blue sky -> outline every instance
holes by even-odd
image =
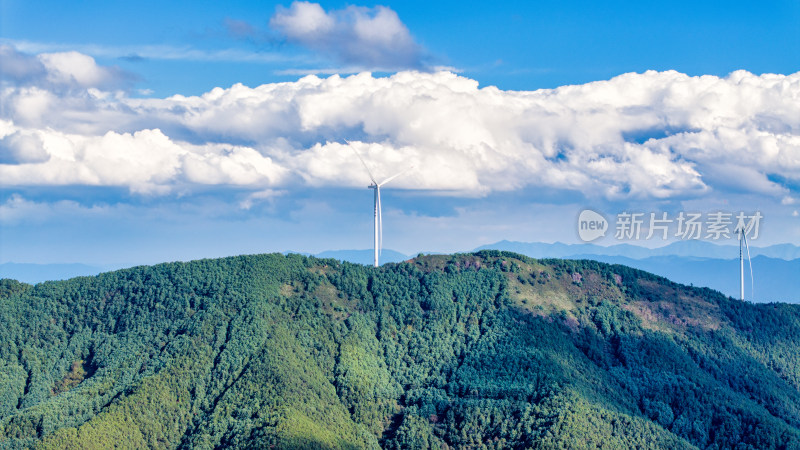
[[[394,2],[280,2],[49,2],[0,0],[0,43],[3,57],[0,107],[0,262],[130,264],[286,250],[310,252],[371,246],[371,192],[364,188],[369,180],[349,147],[363,154],[379,178],[413,165],[414,169],[384,189],[385,246],[411,255],[421,251],[464,251],[498,240],[578,242],[575,221],[585,207],[603,212],[611,222],[619,212],[731,212],[764,213],[759,245],[800,242],[800,4],[795,1],[747,2]],[[636,243],[654,247],[666,243],[653,240]],[[618,243],[609,235],[598,243]]]
[[[692,75],[725,75],[740,68],[756,73],[795,73],[800,63],[800,5],[795,0],[759,2],[740,1],[722,2],[641,2],[619,1],[455,2],[322,2],[324,10],[340,10],[350,5],[369,7],[386,4],[395,11],[425,52],[432,65],[453,67],[484,85],[495,85],[503,89],[528,90],[607,79],[624,72],[652,70],[675,70]],[[157,95],[199,94],[217,86],[226,87],[238,82],[250,85],[297,79],[294,71],[337,68],[337,61],[289,43],[268,26],[277,6],[289,7],[290,2],[117,2],[87,1],[74,3],[2,0],[2,38],[57,49],[104,49],[93,54],[100,63],[120,66],[139,77],[138,87],[154,90]],[[168,54],[148,54],[142,59],[124,59],[144,52],[148,46],[164,46],[173,50]],[[253,35],[235,35],[227,24],[243,21],[252,27]],[[209,54],[225,50],[235,53],[216,61],[205,61],[188,50]],[[259,58],[263,60],[252,63],[242,62],[245,57]]]

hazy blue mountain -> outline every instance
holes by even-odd
[[[789,244],[780,244],[776,245],[773,245],[760,250],[763,255],[777,258],[786,259],[795,259],[800,258],[800,246]]]
[[[740,294],[739,259],[719,259],[669,255],[638,259],[617,256],[597,255],[575,255],[574,259],[590,259],[609,263],[620,264],[657,274],[679,283],[712,288],[734,298],[739,298]],[[745,300],[762,303],[776,301],[792,303],[800,303],[800,281],[797,276],[800,272],[800,259],[788,260],[758,256],[752,258],[754,282],[751,289],[749,269],[745,261]]]
[[[679,241],[653,250],[653,256],[662,255],[690,256],[725,259],[738,258],[738,243],[722,245],[716,244],[706,241],[695,241]],[[761,247],[750,245],[750,251],[751,257],[762,256],[787,260],[791,260],[800,258],[800,247],[790,244],[779,244],[776,245]]]
[[[738,298],[737,277],[731,285],[730,278],[736,276],[736,268],[731,271],[730,266],[735,266],[738,253],[738,245],[719,245],[705,241],[679,241],[660,248],[652,249],[629,244],[622,244],[606,247],[594,244],[536,243],[504,241],[479,247],[474,250],[493,249],[511,251],[536,258],[585,258],[624,264],[652,272],[680,282],[713,288]],[[763,256],[764,260],[754,261],[754,269],[757,282],[756,299],[798,298],[800,283],[784,276],[786,274],[798,273],[796,260],[800,259],[800,247],[789,243],[764,247],[751,247],[752,258]],[[10,278],[29,283],[38,283],[43,281],[68,279],[77,276],[88,276],[123,267],[89,264],[30,264],[8,263],[0,264],[0,278]],[[373,249],[358,250],[330,250],[319,253],[313,256],[367,265],[371,265],[373,260]],[[413,256],[385,248],[380,258],[381,263],[406,261]],[[290,252],[310,256],[310,253]]]
[[[108,271],[136,265],[137,264],[108,266],[75,263],[53,264],[39,264],[7,262],[0,264],[0,279],[5,278],[14,279],[25,283],[34,284],[46,281],[66,280],[78,276],[92,276]],[[366,265],[373,265],[373,249],[363,250],[331,250],[322,252],[315,255],[310,253],[291,251],[284,252],[284,254],[299,254],[305,256],[315,256],[319,258],[332,258],[337,260]],[[380,257],[380,264],[405,261],[413,257],[390,249],[384,249]]]
[[[503,240],[495,243],[481,246],[474,250],[477,251],[488,249],[510,251],[523,254],[537,258],[563,258],[583,254],[618,256],[624,256],[637,259],[652,256],[652,250],[640,246],[636,246],[628,244],[621,244],[613,246],[605,247],[594,244],[566,244],[559,242],[552,243],[530,242],[523,242]]]
[[[552,243],[520,242],[503,240],[495,243],[481,246],[475,250],[492,249],[512,251],[538,258],[568,258],[577,255],[595,255],[620,256],[636,259],[640,259],[665,255],[726,259],[738,258],[738,243],[734,245],[722,245],[704,241],[695,240],[675,242],[662,247],[652,249],[629,244],[620,244],[609,246],[602,246],[594,244],[566,244],[558,242]],[[788,260],[800,258],[800,247],[792,244],[780,244],[764,247],[750,246],[751,257],[764,256]]]
[[[735,298],[739,298],[739,273],[738,246],[728,245],[718,245],[703,241],[680,241],[654,250],[627,244],[604,247],[592,244],[532,243],[501,241],[478,248],[512,251],[536,258],[592,259],[603,262],[621,264],[650,272],[681,283],[712,288]],[[778,301],[800,303],[800,280],[797,276],[800,272],[800,247],[789,244],[783,244],[766,247],[750,247],[755,281],[754,298],[750,291],[749,268],[746,267],[746,298],[757,302]]]

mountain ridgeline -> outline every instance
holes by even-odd
[[[140,267],[32,286],[11,280],[0,280],[0,448],[244,448],[311,448],[334,449],[383,448],[800,448],[800,305],[743,303],[708,289],[683,286],[635,269],[589,261],[536,260],[508,252],[484,251],[473,254],[421,256],[411,261],[375,268],[297,255],[257,255]]]

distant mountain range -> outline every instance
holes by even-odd
[[[580,244],[521,242],[505,240],[478,247],[474,251],[489,249],[510,251],[536,258],[591,259],[609,263],[625,265],[650,272],[681,283],[712,288],[735,298],[739,298],[738,245],[719,245],[705,241],[681,241],[653,249],[627,244],[622,244],[605,247],[593,244]],[[780,301],[800,304],[800,246],[789,244],[780,244],[771,246],[750,248],[755,282],[751,291],[747,266],[745,299],[758,302]],[[0,267],[0,278],[10,278],[29,283],[72,278],[76,276],[89,276],[121,267],[106,267],[81,264],[32,264],[2,263]],[[373,249],[358,250],[334,250],[318,253],[313,256],[369,265],[373,263]],[[415,257],[385,248],[380,257],[381,263],[393,263],[405,261]]]
[[[16,263],[9,262],[0,264],[0,279],[7,278],[16,280],[31,284],[47,281],[64,280],[80,276],[92,276],[105,272],[133,266],[134,265],[92,265],[76,263],[50,264]],[[329,258],[367,265],[373,265],[373,249],[364,250],[338,250],[326,251],[316,254],[297,252],[285,252],[288,253],[297,253],[306,256],[315,256],[321,258]],[[412,257],[393,250],[384,249],[380,257],[381,263],[406,261]]]
[[[739,298],[740,292],[739,263],[738,259],[724,259],[702,258],[690,256],[685,257],[670,255],[656,256],[639,260],[620,256],[592,255],[575,255],[573,259],[590,259],[608,263],[624,265],[660,275],[681,284],[707,287],[717,290],[728,296]],[[745,299],[749,301],[762,302],[778,301],[792,303],[800,303],[800,283],[797,277],[800,272],[800,259],[788,260],[758,256],[752,258],[754,281],[751,286],[749,270],[745,261]]]
[[[694,240],[678,241],[659,248],[648,248],[627,244],[620,244],[606,247],[593,244],[566,244],[558,242],[552,243],[524,242],[502,240],[495,243],[481,246],[475,249],[476,251],[484,249],[496,249],[510,251],[538,258],[570,258],[580,255],[620,256],[635,259],[641,259],[659,256],[677,256],[722,259],[738,259],[739,250],[738,245],[720,245],[705,241]],[[750,246],[751,257],[762,256],[787,260],[800,259],[800,247],[788,243],[762,247]]]
[[[626,244],[604,247],[592,244],[533,243],[501,241],[496,243],[482,246],[475,250],[492,249],[511,251],[536,258],[590,259],[610,263],[624,265],[653,273],[683,284],[712,288],[734,298],[739,298],[739,276],[738,245],[718,245],[703,241],[680,241],[658,248],[652,249]],[[750,301],[761,302],[779,301],[800,304],[800,247],[788,243],[764,247],[750,247],[754,281],[751,288],[749,269],[745,261],[745,298]]]

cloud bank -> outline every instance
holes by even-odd
[[[800,74],[759,76],[739,70],[726,77],[694,77],[673,71],[624,74],[606,81],[535,91],[504,91],[449,72],[426,73],[407,70],[386,78],[364,73],[347,77],[306,77],[294,82],[214,89],[200,96],[137,100],[107,87],[109,71],[84,55],[70,53],[25,55],[8,48],[1,50],[17,58],[5,70],[0,97],[0,184],[7,187],[81,185],[124,187],[140,195],[182,194],[204,186],[228,186],[260,192],[274,192],[297,186],[363,187],[369,181],[350,146],[361,152],[379,179],[414,164],[415,169],[392,183],[396,187],[435,192],[439,195],[477,196],[532,187],[583,193],[586,198],[627,199],[681,199],[728,192],[765,195],[791,203],[800,193]],[[299,30],[327,27],[327,13],[292,26]]]
[[[372,8],[349,6],[341,10],[325,11],[319,4],[296,0],[289,8],[279,7],[269,23],[271,28],[276,31],[289,42],[301,45],[329,57],[340,63],[373,70],[394,71],[404,69],[422,69],[424,65],[422,59],[422,49],[413,39],[409,31],[392,9],[382,6]]]

